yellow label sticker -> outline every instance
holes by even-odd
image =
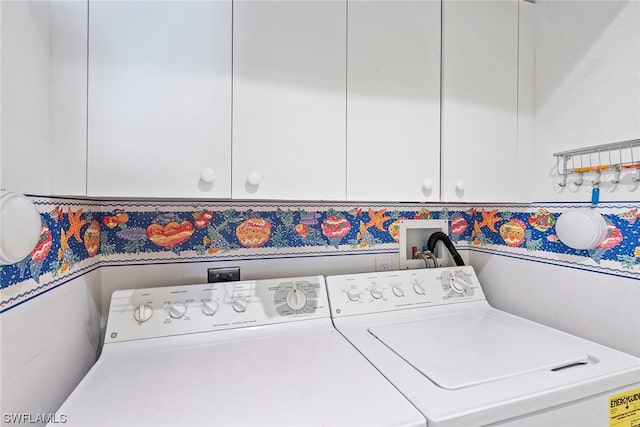
[[[640,389],[636,389],[617,394],[609,397],[609,427],[640,427]]]

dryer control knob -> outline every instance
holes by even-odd
[[[360,292],[357,288],[353,287],[347,291],[347,295],[350,301],[358,301],[360,298]]]
[[[140,304],[136,309],[134,312],[134,317],[136,321],[141,322],[145,322],[151,318],[153,311],[151,307],[147,305],[143,304]]]
[[[416,294],[421,295],[425,295],[425,291],[424,286],[420,283],[415,283],[413,287]]]
[[[371,296],[375,299],[379,299],[383,297],[383,290],[378,287],[374,287],[370,290]]]
[[[240,313],[244,312],[247,308],[248,304],[247,300],[241,297],[238,297],[233,300],[232,304],[233,310],[239,313]]]
[[[466,291],[468,286],[467,282],[463,279],[459,277],[454,276],[452,277],[451,277],[449,282],[451,290],[457,293],[462,294]]]
[[[208,300],[203,300],[202,303],[202,311],[205,315],[210,316],[214,315],[217,311],[218,309],[218,305],[216,301]]]
[[[299,289],[297,285],[286,295],[286,303],[288,307],[294,310],[299,310],[303,308],[306,304],[307,298],[304,292]]]
[[[186,312],[186,306],[184,303],[178,302],[170,305],[169,310],[169,314],[172,318],[177,319],[183,317]]]
[[[392,285],[392,290],[395,296],[396,295],[398,297],[404,297],[405,293],[400,284],[394,284],[396,285]]]

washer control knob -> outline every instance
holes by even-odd
[[[143,304],[140,304],[136,309],[134,312],[134,317],[136,321],[141,322],[139,323],[145,322],[150,319],[153,313],[153,311],[151,307],[147,305]]]
[[[172,303],[169,308],[169,314],[172,318],[177,319],[183,317],[186,312],[186,306],[185,304],[180,302],[175,302],[177,303]]]
[[[247,309],[248,303],[248,302],[245,298],[241,297],[240,297],[233,299],[232,306],[235,312],[241,313],[243,312]]]
[[[395,284],[393,285],[392,286],[392,290],[395,296],[396,295],[398,297],[404,297],[405,293],[400,284]]]
[[[462,294],[466,291],[468,286],[467,282],[463,279],[459,277],[455,276],[452,276],[449,281],[449,283],[451,290],[457,293]]]
[[[216,301],[208,300],[203,300],[202,303],[202,311],[205,315],[210,316],[214,315],[217,311],[218,309],[218,305]]]
[[[421,295],[425,295],[425,290],[424,286],[420,283],[415,283],[413,287],[416,294]]]
[[[375,299],[379,299],[383,297],[383,290],[376,286],[376,287],[371,288],[370,292],[372,297]]]
[[[289,291],[286,297],[286,303],[288,307],[294,310],[299,310],[303,308],[306,304],[307,298],[304,292],[300,290],[296,285],[291,291]]]
[[[355,287],[351,287],[347,292],[347,297],[348,295],[349,300],[354,301],[358,301],[360,298],[360,291]]]

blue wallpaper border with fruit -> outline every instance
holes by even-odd
[[[449,221],[449,235],[460,249],[512,255],[520,258],[581,268],[640,280],[640,205],[636,203],[606,203],[598,207],[608,223],[609,233],[604,242],[595,250],[585,251],[571,249],[558,240],[554,227],[556,219],[564,211],[584,204],[489,205],[480,206],[413,203],[367,203],[196,201],[106,201],[54,198],[31,196],[42,216],[42,234],[39,244],[26,259],[16,264],[0,267],[0,312],[10,308],[103,265],[115,265],[217,261],[398,252],[399,220],[406,219],[445,219]]]

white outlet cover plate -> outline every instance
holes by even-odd
[[[375,270],[378,271],[387,271],[392,269],[392,261],[391,256],[381,255],[383,256],[377,256],[375,260]]]

